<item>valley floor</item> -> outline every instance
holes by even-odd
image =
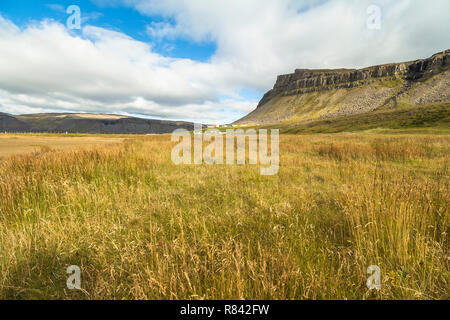
[[[0,299],[242,299],[449,299],[450,276],[449,261],[449,181],[450,135],[379,134],[355,133],[354,134],[280,135],[280,170],[276,176],[261,176],[258,165],[174,165],[171,160],[172,143],[169,135],[111,138],[107,145],[95,145],[83,150],[46,148],[32,154],[10,156],[0,159]],[[68,290],[66,268],[75,264],[81,268],[81,290]],[[381,269],[381,290],[368,290],[366,270],[373,264]],[[7,145],[20,146],[22,137],[17,135]],[[105,139],[91,136],[77,139],[91,139]],[[61,139],[50,134],[48,139]],[[32,144],[47,145],[43,141]]]
[[[0,133],[0,158],[7,156],[40,152],[53,150],[70,150],[79,149],[84,147],[88,148],[97,145],[116,143],[122,142],[123,138],[116,137],[96,136],[84,136],[45,134],[8,134]]]

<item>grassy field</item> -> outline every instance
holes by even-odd
[[[299,134],[330,133],[349,132],[375,130],[386,132],[399,133],[410,133],[414,131],[416,133],[439,134],[450,134],[450,103],[446,102],[421,106],[408,106],[391,110],[385,109],[374,112],[343,116],[300,123],[289,123],[277,124],[272,127],[281,129],[285,134]]]
[[[96,145],[101,145],[121,142],[124,139],[119,136],[112,137],[97,135],[99,136],[75,135],[60,135],[38,134],[24,134],[20,135],[14,134],[0,134],[0,158],[2,157],[20,154],[24,154],[55,150],[71,150],[83,148],[89,148]]]
[[[449,299],[450,278],[449,261],[449,177],[450,135],[357,134],[281,135],[280,140],[280,171],[276,176],[261,176],[258,166],[203,165],[175,166],[170,159],[173,143],[168,135],[128,138],[113,144],[93,146],[84,150],[53,150],[46,148],[38,153],[8,157],[0,160],[0,299],[44,298],[55,299],[419,299]],[[66,268],[70,265],[79,265],[82,271],[82,290],[68,290]],[[368,290],[366,268],[377,264],[381,270],[382,290]]]

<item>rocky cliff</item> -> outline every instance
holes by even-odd
[[[436,54],[429,58],[409,62],[380,65],[357,70],[353,69],[320,70],[298,69],[293,73],[279,76],[272,90],[265,94],[255,110],[236,123],[273,123],[290,120],[297,121],[368,112],[384,107],[391,108],[396,108],[400,105],[416,105],[448,101],[450,100],[450,78],[449,74],[450,56],[450,49]]]

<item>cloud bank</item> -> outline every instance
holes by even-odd
[[[206,62],[166,57],[153,51],[151,41],[147,43],[136,40],[123,33],[85,24],[80,32],[74,33],[58,22],[47,20],[19,27],[0,15],[0,111],[18,113],[47,112],[92,112],[130,114],[167,119],[182,119],[195,121],[224,123],[235,120],[255,108],[257,101],[242,94],[246,89],[263,93],[271,88],[278,74],[291,72],[297,68],[352,68],[425,57],[448,48],[450,43],[448,13],[450,9],[449,0],[420,1],[404,0],[357,1],[353,0],[307,1],[293,0],[233,0],[212,2],[208,0],[124,0],[114,4],[134,8],[145,16],[163,16],[167,22],[152,23],[150,19],[145,29],[152,39],[177,38],[198,42],[213,41],[218,45],[215,54]],[[367,8],[371,3],[381,7],[381,27],[378,31],[367,28]],[[111,5],[111,1],[96,0],[99,5]]]

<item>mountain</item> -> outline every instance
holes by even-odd
[[[0,113],[0,131],[17,132],[22,132],[28,130],[28,125],[24,122],[11,115],[9,115],[5,113]]]
[[[179,128],[193,130],[193,123],[172,121],[145,119],[133,117],[115,115],[95,114],[50,113],[46,114],[12,115],[4,113],[0,113],[0,131],[15,132],[25,132],[58,133],[62,132],[77,133],[121,134],[142,134],[165,133],[170,133]]]
[[[278,124],[303,124],[334,119],[353,118],[369,113],[384,113],[391,114],[419,107],[433,106],[444,110],[444,117],[448,117],[448,112],[450,105],[450,50],[446,50],[426,59],[400,63],[395,63],[375,66],[357,70],[351,69],[318,70],[298,69],[293,74],[279,75],[272,90],[265,94],[254,111],[234,123],[241,124],[261,125]]]

